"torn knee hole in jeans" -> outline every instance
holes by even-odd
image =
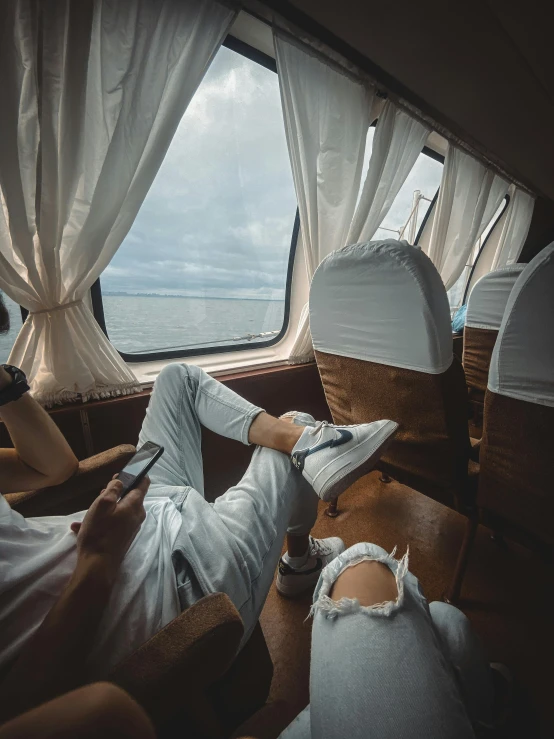
[[[404,580],[408,570],[409,548],[400,560],[395,559],[396,546],[390,554],[373,545],[362,545],[358,544],[339,556],[328,565],[322,573],[320,583],[316,593],[316,598],[310,610],[310,616],[320,613],[329,619],[334,619],[339,616],[361,612],[373,616],[389,616],[401,607],[404,601]],[[356,598],[342,598],[338,601],[333,600],[329,595],[334,584],[341,573],[348,568],[356,565],[364,561],[375,561],[387,565],[394,575],[397,589],[397,599],[362,607]]]

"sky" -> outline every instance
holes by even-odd
[[[159,171],[131,230],[101,278],[103,292],[157,293],[247,298],[283,299],[296,203],[284,130],[277,75],[258,64],[222,46],[183,118]],[[432,198],[439,184],[442,165],[422,155],[405,183],[383,225],[395,229],[403,226],[410,213],[413,191],[416,187]],[[369,160],[374,128],[368,132],[364,172]],[[392,232],[379,231],[376,238],[395,237]]]
[[[284,131],[277,77],[275,73],[222,46],[183,118],[168,152],[131,230],[101,278],[102,291],[149,292],[230,297],[283,298],[290,245],[296,210],[296,202]]]

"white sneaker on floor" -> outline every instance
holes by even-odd
[[[324,567],[346,549],[344,543],[339,537],[331,537],[323,539],[316,539],[310,536],[309,547],[305,562],[299,566],[295,566],[297,561],[290,558],[287,553],[280,558],[276,586],[279,593],[287,597],[294,597],[314,588]]]
[[[363,475],[371,471],[394,437],[398,424],[389,420],[381,420],[370,423],[348,426],[337,426],[321,421],[313,427],[306,427],[291,454],[293,464],[300,471],[322,500],[327,501],[338,496]]]

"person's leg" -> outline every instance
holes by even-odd
[[[314,739],[348,737],[354,739],[378,736],[382,739],[410,739],[421,736],[431,739],[473,739],[474,733],[449,660],[446,656],[417,581],[407,570],[407,556],[398,561],[375,544],[358,544],[337,557],[323,572],[314,595],[310,695],[310,736]],[[285,732],[282,736],[291,739],[297,735]]]
[[[295,501],[288,524],[286,537],[287,549],[279,561],[276,587],[279,593],[287,597],[295,597],[314,587],[319,576],[318,568],[325,565],[345,547],[340,538],[314,539],[309,533],[317,518],[319,498],[310,484],[300,475],[299,484],[301,490]],[[280,418],[299,426],[314,427],[317,423],[312,416],[303,412],[291,411]]]
[[[309,546],[309,532],[316,522],[319,498],[311,486],[303,479],[299,482],[304,488],[304,492],[297,497],[296,503],[292,510],[287,529],[287,545],[286,560],[298,565],[306,556]],[[315,426],[316,422],[311,415],[296,411],[289,411],[279,419],[300,427]]]
[[[139,437],[139,446],[149,440],[164,447],[164,453],[150,472],[152,490],[159,486],[190,486],[203,495],[204,488],[201,446],[201,429],[202,425],[224,436],[249,444],[248,433],[252,422],[262,411],[223,385],[196,366],[176,363],[165,367],[157,378]]]
[[[323,543],[307,538],[317,515],[316,501],[304,478],[313,481],[319,492],[330,493],[348,479],[350,483],[378,459],[379,450],[396,430],[396,424],[386,421],[352,427],[347,430],[321,423],[311,428],[274,418],[248,402],[196,367],[184,365],[170,365],[159,376],[139,439],[140,443],[149,440],[168,448],[152,471],[150,495],[172,495],[171,488],[179,493],[178,503],[183,520],[173,555],[182,607],[186,607],[201,594],[220,590],[229,594],[246,623],[246,638],[255,624],[268,592],[279,557],[286,527],[291,521],[290,538],[297,537],[298,555],[286,574],[289,580],[300,566],[305,567],[288,594],[298,594],[298,582],[315,584],[320,569],[343,549],[342,541],[335,537]],[[200,425],[229,438],[258,445],[249,468],[241,483],[219,498],[211,509],[197,493],[203,491],[200,437]],[[190,488],[181,493],[178,485]]]
[[[96,683],[75,690],[50,701],[0,726],[0,739],[50,739],[54,736],[58,739],[96,739],[100,736],[104,739],[155,739],[154,729],[144,710],[122,689],[110,683]]]
[[[272,582],[289,522],[295,512],[295,531],[300,535],[308,535],[317,514],[317,507],[298,504],[306,494],[313,503],[313,491],[309,490],[301,475],[292,465],[287,455],[259,446],[255,451],[248,469],[239,483],[221,496],[210,506],[198,496],[189,494],[182,508],[183,522],[178,544],[184,558],[188,561],[203,592],[226,592],[237,608],[245,624],[243,643],[247,640],[257,621]],[[326,563],[325,557],[321,556],[316,564],[318,570],[308,578],[313,588],[321,570]]]
[[[494,690],[492,673],[479,638],[472,628],[468,618],[457,608],[443,602],[431,602],[429,608],[434,626],[439,634],[443,647],[455,670],[468,713],[474,725],[490,726],[493,722]]]
[[[151,478],[153,484],[166,486],[188,484],[201,492],[203,488],[200,460],[200,425],[221,435],[247,444],[251,443],[284,453],[324,501],[340,494],[360,476],[371,470],[386,446],[392,439],[398,427],[396,423],[386,420],[346,427],[339,427],[323,422],[308,428],[275,418],[253,405],[195,366],[174,364],[166,367],[159,375],[139,438],[140,444],[148,440],[164,446],[167,450],[152,471]]]

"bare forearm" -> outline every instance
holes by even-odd
[[[65,438],[48,414],[27,392],[21,398],[0,407],[0,417],[4,422],[14,445],[15,451],[2,450],[2,492],[10,492],[44,486],[61,482],[70,477],[77,468],[78,462]],[[5,371],[0,367],[0,387],[7,381]]]
[[[86,678],[85,664],[109,599],[113,585],[113,573],[108,571],[105,564],[97,557],[79,562],[75,571],[55,606],[50,612],[7,676],[2,689],[2,707],[0,711],[0,723],[59,695],[82,685]]]

